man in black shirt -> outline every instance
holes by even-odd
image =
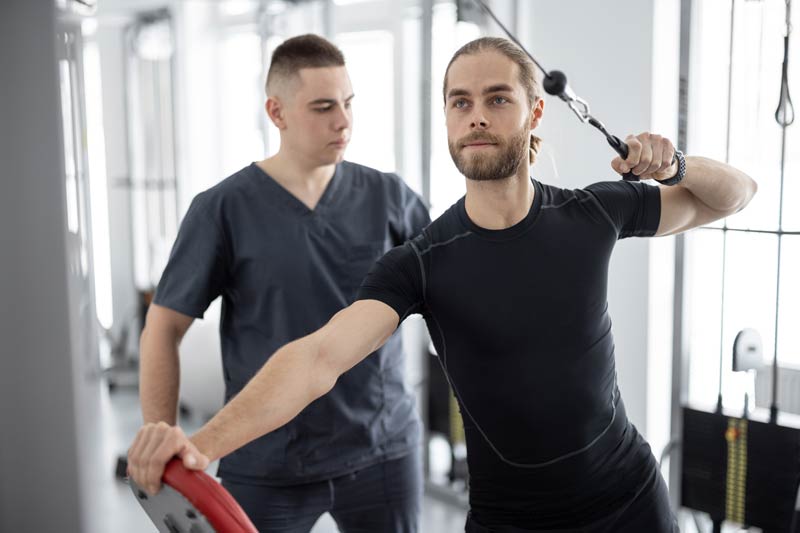
[[[469,532],[530,532],[561,531],[670,532],[678,530],[667,501],[666,488],[648,446],[628,420],[616,384],[614,345],[606,302],[608,263],[616,241],[624,237],[675,234],[743,209],[757,189],[750,177],[727,165],[699,157],[684,158],[667,139],[647,133],[625,139],[631,149],[627,159],[614,158],[611,166],[621,174],[630,170],[643,180],[665,181],[666,187],[620,181],[594,184],[582,190],[565,190],[535,182],[528,175],[540,141],[531,134],[542,118],[544,103],[529,60],[517,47],[504,39],[484,38],[469,43],[456,53],[446,71],[444,93],[450,151],[457,166],[467,179],[467,194],[412,241],[385,254],[372,269],[359,290],[357,301],[316,332],[280,349],[236,398],[190,440],[167,428],[138,436],[131,450],[134,478],[152,490],[159,488],[160,465],[176,453],[195,468],[287,422],[310,401],[327,391],[345,371],[380,346],[406,316],[422,313],[461,408],[467,436],[471,510],[467,525]]]

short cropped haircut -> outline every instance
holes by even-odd
[[[270,96],[270,87],[274,87],[275,82],[288,80],[297,75],[300,69],[345,66],[345,61],[342,52],[334,44],[320,36],[313,34],[305,34],[288,39],[279,45],[273,52],[265,86],[266,93]]]

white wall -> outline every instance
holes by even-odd
[[[80,459],[82,444],[81,431],[91,431],[90,420],[81,420],[80,406],[84,402],[82,356],[74,352],[76,331],[70,331],[71,319],[79,313],[69,293],[70,265],[68,259],[63,155],[56,56],[56,21],[54,3],[7,0],[0,4],[0,72],[4,73],[0,89],[0,155],[2,178],[0,201],[0,289],[4,299],[0,311],[0,422],[0,531],[84,531],[83,476]]]
[[[589,0],[560,0],[556,2],[520,2],[520,39],[546,69],[564,71],[573,90],[591,104],[591,113],[620,138],[645,131],[659,131],[675,138],[669,124],[674,115],[661,109],[666,99],[677,97],[677,62],[670,59],[666,65],[654,61],[654,55],[672,58],[673,46],[655,38],[670,34],[662,28],[673,26],[677,38],[677,17],[664,19],[663,13],[677,9],[677,0],[618,0],[611,9],[609,3]],[[649,354],[648,347],[654,326],[663,335],[660,324],[651,325],[650,315],[651,261],[651,242],[643,239],[628,239],[619,243],[612,260],[609,278],[609,306],[614,325],[619,382],[630,420],[651,440],[656,454],[664,443],[668,417],[669,393],[669,375],[662,370],[669,367],[670,350]],[[564,187],[582,187],[596,181],[618,179],[609,163],[616,154],[597,130],[580,122],[564,102],[550,96],[546,103],[544,120],[538,133],[545,141],[544,154],[532,173],[543,181]],[[647,386],[655,377],[658,384],[667,383],[666,388],[650,394]],[[654,411],[647,408],[662,396],[665,400],[662,409]],[[674,75],[660,73],[668,67],[674,69]]]

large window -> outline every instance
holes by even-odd
[[[774,116],[779,101],[785,27],[785,3],[781,1],[695,1],[692,17],[691,56],[687,142],[688,153],[704,155],[727,162],[751,175],[758,182],[759,192],[745,211],[694,232],[687,236],[687,270],[686,305],[690,356],[689,401],[709,405],[716,401],[720,374],[726,407],[742,407],[744,392],[731,370],[731,350],[736,333],[744,328],[754,328],[762,335],[765,359],[771,361],[776,349],[779,365],[800,367],[800,282],[796,279],[800,268],[800,213],[795,209],[800,201],[800,133],[795,126],[787,129],[785,172],[781,190],[781,129]],[[800,71],[789,68],[789,86],[798,87]],[[794,39],[789,57],[799,57],[798,40]],[[794,11],[793,26],[800,27],[800,14]]]
[[[95,297],[99,324],[106,329],[111,327],[114,319],[111,283],[111,263],[107,183],[102,104],[102,91],[100,71],[100,56],[97,43],[88,39],[84,48],[84,71],[86,96],[87,148],[90,189],[90,205],[94,270]]]
[[[175,42],[171,15],[165,11],[142,14],[139,19],[127,28],[127,66],[126,77],[130,174],[134,268],[134,280],[138,290],[149,291],[155,287],[167,261],[171,247],[177,233],[178,221],[174,87],[174,58]]]
[[[466,43],[481,36],[482,32],[478,25],[470,22],[457,21],[457,5],[449,3],[442,3],[434,5],[433,20],[433,37],[432,78],[433,86],[431,92],[432,111],[431,118],[431,216],[436,218],[466,193],[465,179],[455,167],[448,148],[442,90],[445,70],[454,53]]]
[[[395,143],[396,128],[394,122],[395,115],[394,72],[394,41],[392,32],[385,30],[362,31],[341,33],[336,36],[336,41],[345,56],[355,96],[353,102],[354,122],[352,140],[347,152],[347,159],[385,171],[397,171]]]
[[[217,110],[220,133],[221,178],[232,174],[251,162],[263,158],[264,139],[261,121],[265,112],[263,106],[265,100],[261,48],[261,41],[254,27],[222,28],[219,44],[220,64],[219,86],[220,104]]]

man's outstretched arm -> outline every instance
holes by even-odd
[[[338,313],[322,328],[279,349],[250,381],[245,388],[189,440],[178,427],[163,423],[147,424],[140,429],[129,451],[129,473],[135,482],[153,494],[159,490],[164,467],[173,456],[180,456],[187,468],[204,469],[208,463],[289,422],[309,404],[332,389],[339,377],[385,343],[398,326],[399,316],[390,306],[375,300],[360,300]]]

